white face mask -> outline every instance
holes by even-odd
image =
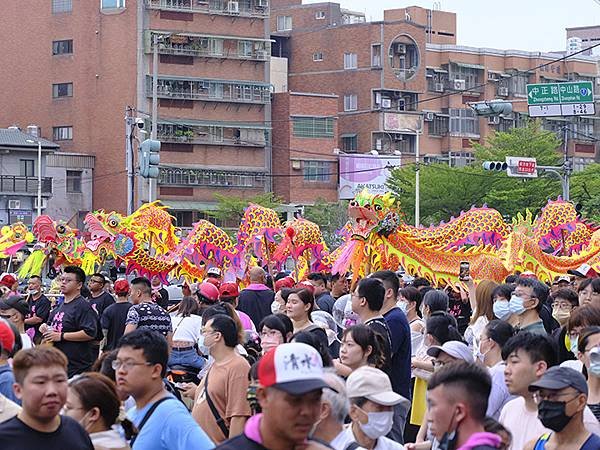
[[[393,424],[393,411],[387,411],[383,412],[368,412],[368,422],[365,424],[359,422],[359,425],[363,432],[371,439],[378,439],[379,437],[387,435],[391,431]]]
[[[209,347],[208,347],[204,344],[205,338],[206,337],[202,334],[201,333],[197,341],[198,347],[198,349],[203,355],[208,356],[209,354]]]
[[[281,308],[281,306],[279,302],[275,300],[271,303],[271,310],[272,314],[276,314],[280,312]]]

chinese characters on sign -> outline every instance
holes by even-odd
[[[527,85],[527,99],[529,107],[529,113],[531,117],[552,116],[591,115],[595,114],[595,107],[594,103],[592,82],[586,81],[580,81],[578,82],[552,83],[532,84]]]

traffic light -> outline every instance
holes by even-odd
[[[476,115],[481,116],[507,116],[511,114],[513,110],[512,103],[502,100],[493,100],[489,101],[477,102],[469,103],[469,106],[475,111]]]
[[[139,167],[140,175],[145,178],[158,178],[159,174],[160,154],[161,142],[157,140],[147,139],[140,144],[138,153],[139,157]]]
[[[507,170],[508,166],[509,165],[505,162],[499,161],[486,161],[483,163],[483,167],[485,170],[498,171],[503,171]]]

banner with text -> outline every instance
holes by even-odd
[[[372,194],[383,194],[387,191],[386,182],[390,174],[389,167],[398,167],[402,164],[400,156],[392,156],[358,155],[339,155],[339,168],[340,172],[339,195],[339,199],[351,199],[366,187]]]

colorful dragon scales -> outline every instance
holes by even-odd
[[[331,256],[335,260],[332,270],[335,274],[351,271],[356,278],[379,269],[396,269],[401,266],[414,275],[422,276],[443,284],[457,282],[460,263],[467,260],[470,264],[473,279],[490,279],[501,281],[514,270],[533,271],[540,279],[548,280],[586,262],[600,270],[600,231],[595,227],[578,219],[574,206],[560,199],[548,202],[536,219],[532,220],[529,211],[526,219],[522,216],[511,225],[505,224],[497,211],[486,207],[472,209],[437,227],[412,227],[401,222],[399,207],[394,198],[388,193],[384,195],[373,195],[364,190],[350,202],[348,211],[350,226],[350,238]]]
[[[57,222],[46,216],[40,216],[34,223],[33,232],[38,242],[19,273],[24,276],[40,272],[47,261],[52,260],[54,265],[78,264],[90,274],[109,257],[126,266],[127,271],[147,276],[158,276],[164,279],[169,275],[193,281],[203,279],[207,268],[218,266],[224,271],[226,280],[244,279],[249,267],[257,264],[279,268],[290,258],[294,260],[295,277],[302,280],[310,271],[352,272],[355,279],[375,270],[404,268],[410,273],[442,283],[456,283],[461,262],[469,261],[473,278],[501,280],[516,270],[529,270],[545,281],[587,262],[600,271],[600,232],[596,226],[580,220],[573,205],[560,199],[549,202],[535,219],[529,211],[519,215],[508,225],[499,212],[486,206],[471,209],[445,223],[427,228],[411,226],[403,222],[399,204],[390,194],[376,195],[363,191],[350,202],[348,210],[349,221],[340,233],[346,238],[342,245],[330,253],[317,224],[301,218],[282,224],[275,210],[252,204],[246,208],[234,239],[224,230],[205,220],[200,220],[186,233],[174,226],[174,220],[165,207],[156,202],[144,205],[129,216],[101,210],[88,214],[84,220],[88,234],[82,234],[61,221]],[[0,252],[11,254],[31,240],[31,235],[22,223],[3,228],[0,238]]]

